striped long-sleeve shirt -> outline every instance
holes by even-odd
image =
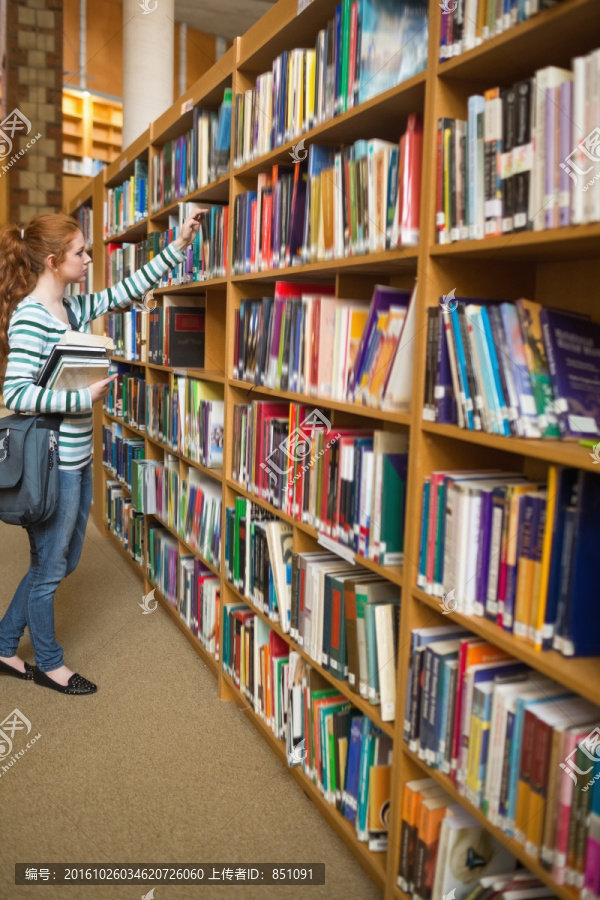
[[[64,414],[59,431],[59,468],[72,470],[84,466],[92,458],[93,422],[91,392],[89,388],[78,390],[51,390],[34,385],[35,381],[52,349],[69,326],[50,313],[40,301],[29,295],[18,304],[11,317],[8,330],[9,352],[3,390],[4,404],[12,411],[29,414],[55,412]],[[184,254],[172,243],[136,272],[113,287],[97,293],[64,297],[63,302],[69,305],[75,315],[80,331],[90,331],[88,322],[112,310],[124,308],[155,285],[164,273],[184,260]]]

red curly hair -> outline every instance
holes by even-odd
[[[34,288],[40,275],[44,272],[47,257],[54,254],[56,266],[64,261],[70,242],[81,228],[75,219],[62,213],[35,216],[23,227],[12,224],[6,225],[0,229],[0,382],[3,381],[9,351],[8,330],[11,317],[16,307]]]

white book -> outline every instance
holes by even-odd
[[[375,625],[380,698],[380,709],[382,721],[393,721],[395,717],[396,689],[396,666],[393,627],[393,604],[375,604],[374,610],[375,616]]]
[[[579,143],[586,135],[586,57],[574,57],[573,62],[573,72],[574,76],[573,95],[572,126],[573,146],[570,151],[570,161],[563,160],[559,161],[570,169],[569,162],[572,161],[578,171],[583,172],[589,168],[590,162],[578,147]],[[572,224],[581,224],[585,222],[585,193],[583,189],[585,176],[574,173],[576,183],[571,183],[571,218]]]

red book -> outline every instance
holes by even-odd
[[[255,271],[256,263],[257,235],[256,231],[257,219],[256,220],[257,212],[257,203],[255,199],[251,203],[251,239],[250,262],[251,271]]]
[[[414,245],[418,243],[419,236],[423,146],[423,124],[422,119],[419,115],[411,113],[408,118],[406,133],[403,188],[402,194],[401,241],[403,245]]]
[[[444,205],[443,182],[443,159],[444,151],[443,147],[444,139],[444,119],[438,120],[437,139],[437,159],[436,182],[436,226],[438,234],[438,241],[441,242],[440,239],[445,231],[445,218]]]
[[[272,269],[272,223],[273,201],[273,196],[272,192],[268,192],[265,196],[264,201],[263,228],[263,260],[264,262],[263,269]]]
[[[264,424],[269,417],[275,416],[280,417],[287,416],[289,408],[287,403],[279,402],[255,401],[253,405],[254,413],[254,476],[253,480],[259,497],[266,500],[266,490],[268,482],[268,471],[269,461],[265,459],[266,451],[264,444]],[[260,468],[262,462],[268,469]]]
[[[329,480],[329,472],[332,459],[332,447],[326,451],[324,451],[321,460],[320,474],[321,478],[321,509],[316,511],[320,520],[319,531],[331,536],[331,521],[327,518],[329,494],[328,488]],[[321,445],[322,450],[327,442],[327,434]]]

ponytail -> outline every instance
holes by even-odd
[[[25,227],[9,224],[0,229],[0,382],[3,381],[9,351],[8,332],[11,317],[16,307],[34,288],[46,265],[46,258],[50,255],[55,255],[55,265],[60,265],[64,260],[70,242],[80,229],[76,220],[63,213],[34,216]]]

